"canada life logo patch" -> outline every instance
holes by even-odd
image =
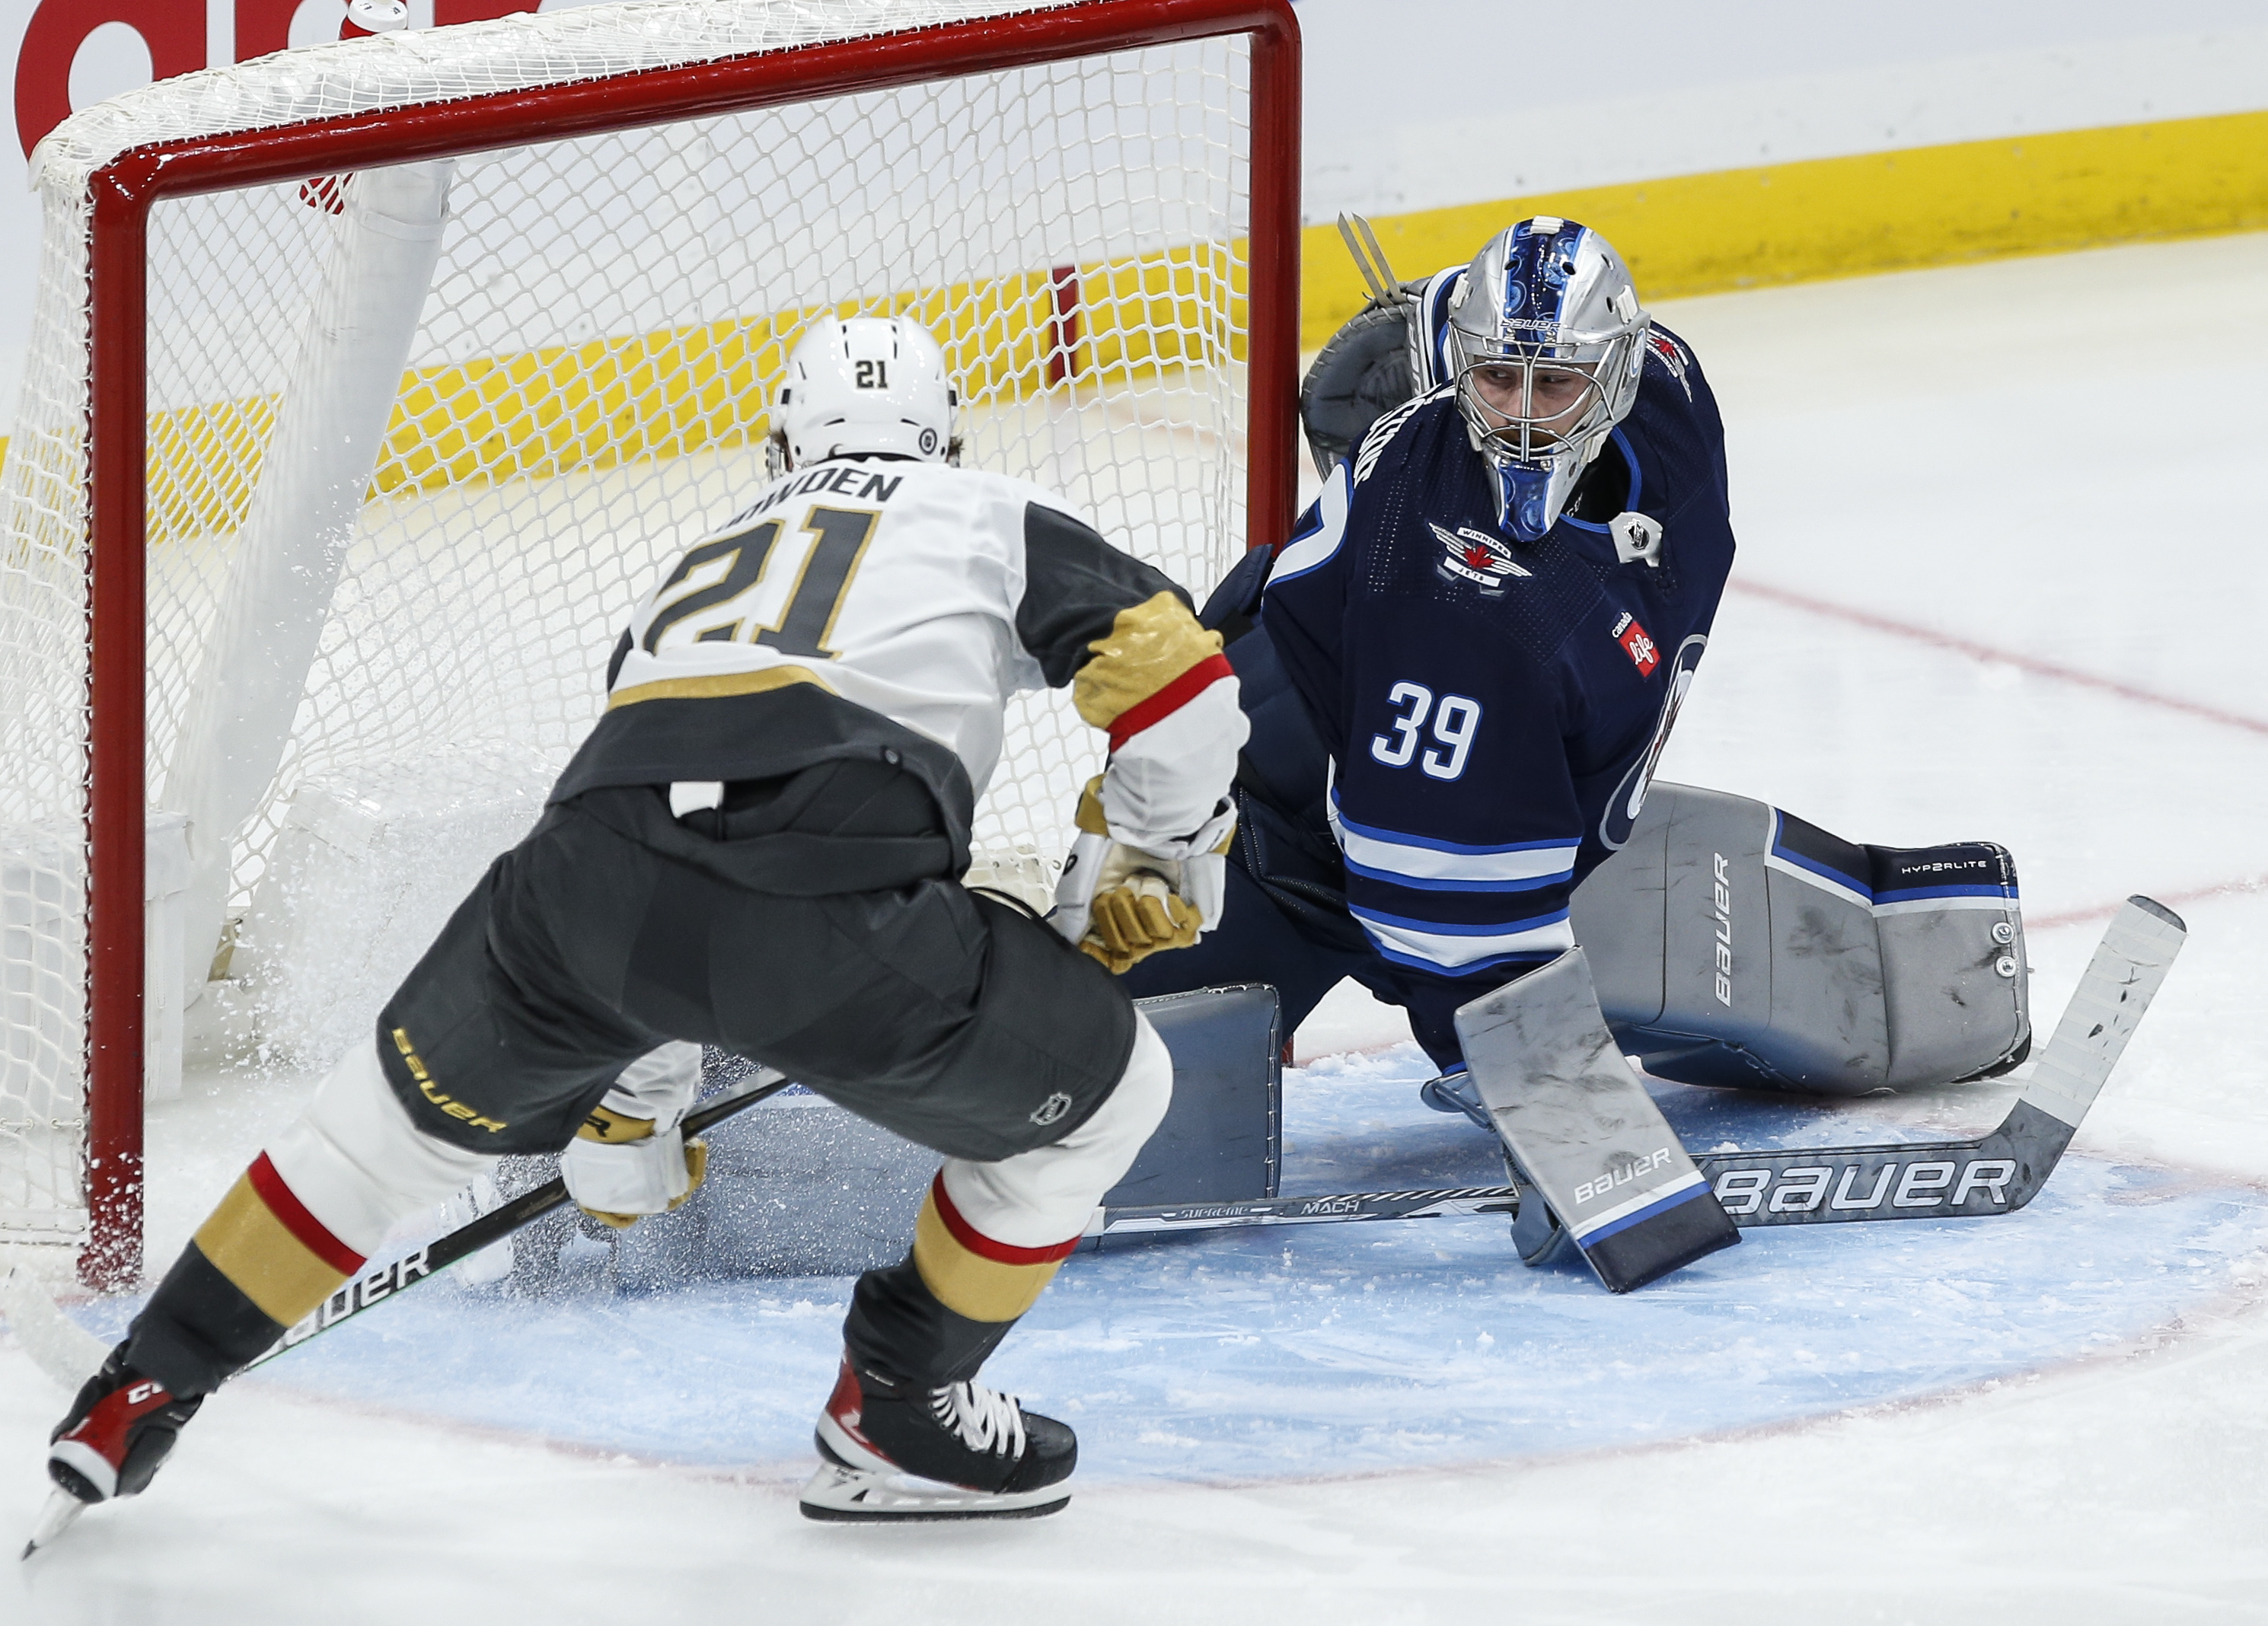
[[[1650,677],[1660,664],[1660,658],[1657,646],[1633,615],[1626,612],[1619,616],[1612,629],[1612,636],[1631,658],[1642,677]]]

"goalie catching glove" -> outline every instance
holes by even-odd
[[[705,1176],[706,1144],[685,1141],[679,1125],[699,1085],[700,1048],[675,1041],[632,1063],[588,1115],[561,1157],[561,1175],[571,1196],[582,1210],[610,1228],[625,1229],[641,1217],[674,1210],[688,1198]]]
[[[1224,906],[1226,857],[1236,826],[1233,805],[1224,798],[1210,819],[1177,846],[1180,856],[1163,856],[1114,839],[1103,813],[1101,776],[1086,786],[1079,804],[1076,837],[1062,873],[1051,922],[1064,937],[1117,975],[1155,952],[1192,945],[1219,922]]]

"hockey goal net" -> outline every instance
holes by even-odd
[[[183,1003],[232,998],[269,1056],[320,1068],[352,1038],[490,857],[518,836],[600,705],[610,642],[657,570],[762,481],[767,392],[799,327],[820,312],[914,313],[940,335],[961,383],[967,461],[1047,485],[1201,596],[1247,544],[1280,539],[1291,514],[1296,305],[1297,36],[1286,0],[652,0],[320,46],[158,84],[73,116],[34,155],[46,217],[33,351],[1,481],[0,710],[11,770],[0,784],[0,1236],[83,1243],[82,1275],[111,1284],[139,1274],[143,1093],[178,1077]],[[979,820],[978,846],[1044,869],[1099,744],[1057,696],[1020,701]]]

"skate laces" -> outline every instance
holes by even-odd
[[[991,1451],[1009,1458],[1021,1457],[1025,1444],[1024,1417],[1018,1399],[973,1382],[962,1382],[930,1391],[930,1404],[933,1416],[941,1426],[958,1434],[962,1442],[972,1451]]]

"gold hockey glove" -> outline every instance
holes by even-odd
[[[1077,815],[1078,835],[1063,872],[1051,922],[1061,934],[1117,975],[1156,952],[1192,945],[1219,920],[1225,891],[1225,857],[1234,831],[1234,813],[1225,805],[1198,834],[1206,848],[1179,859],[1164,858],[1111,838],[1103,816],[1099,776],[1082,792]]]

